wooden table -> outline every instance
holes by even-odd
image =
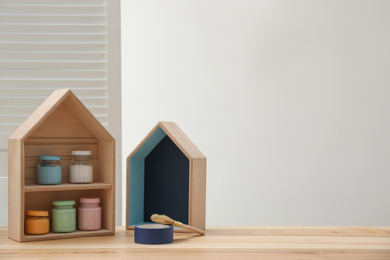
[[[205,237],[186,233],[176,233],[174,243],[165,245],[142,245],[134,243],[133,231],[128,231],[121,227],[117,227],[115,236],[108,236],[20,243],[7,239],[7,228],[0,228],[0,259],[56,259],[103,259],[107,260],[116,259],[243,259],[360,259],[368,260],[377,259],[390,259],[390,227],[283,227],[211,226],[207,228]]]

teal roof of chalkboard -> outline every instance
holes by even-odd
[[[142,159],[146,157],[153,149],[164,137],[168,135],[169,137],[183,153],[186,157],[190,159],[195,158],[206,158],[203,154],[195,145],[185,134],[174,122],[160,121],[142,141],[133,151],[127,158],[127,160],[131,158],[134,159]]]

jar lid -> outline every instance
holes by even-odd
[[[71,155],[82,155],[86,156],[91,155],[91,151],[73,151],[72,150]]]
[[[41,160],[48,160],[57,161],[61,160],[61,157],[57,156],[51,156],[43,155],[39,155],[38,159],[39,158]]]
[[[80,199],[80,203],[98,203],[100,202],[100,198],[98,197],[81,197]]]
[[[27,210],[27,215],[30,216],[41,216],[43,217],[48,216],[48,211],[43,211],[31,210]]]
[[[75,204],[75,201],[73,200],[55,200],[57,201],[53,201],[52,204],[55,206],[71,206]]]

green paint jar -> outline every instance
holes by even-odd
[[[76,210],[73,206],[76,202],[73,200],[61,201],[57,200],[59,201],[54,201],[51,203],[55,206],[52,210],[52,231],[55,232],[61,233],[72,232],[76,230]]]

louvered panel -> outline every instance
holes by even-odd
[[[23,24],[18,23],[16,24],[8,24],[2,23],[0,26],[0,33],[12,32],[23,33],[27,33],[31,31],[35,31],[37,33],[102,33],[106,31],[106,26],[101,24],[95,25],[86,25],[78,24],[80,25],[57,24],[27,24],[29,23]]]
[[[8,204],[8,187],[7,189],[8,183],[8,179],[6,174],[7,172],[7,163],[6,159],[5,152],[0,152],[0,226],[6,226],[8,221],[8,216],[7,212]]]
[[[46,99],[44,98],[26,97],[14,98],[4,97],[6,98],[0,97],[0,103],[5,106],[9,106],[11,105],[17,108],[17,106],[25,106],[23,105],[37,107]],[[106,98],[80,98],[82,101],[84,105],[89,106],[93,105],[102,106],[107,106],[107,102]]]
[[[64,4],[73,5],[104,5],[106,4],[106,0],[65,0],[61,1],[57,0],[1,0],[0,3],[5,4],[22,5],[22,4],[26,5],[27,4],[29,5],[33,3],[36,5],[53,5],[53,3],[56,3],[66,5]]]
[[[108,124],[107,57],[107,15],[106,0],[0,0],[0,150],[6,150],[6,139],[55,89],[64,88],[70,88],[82,101],[104,126]]]
[[[69,24],[106,24],[106,16],[104,15],[45,15],[36,15],[8,14],[4,14],[0,16],[0,23],[4,22],[10,24],[8,23],[16,24],[20,23],[21,24],[45,24],[49,23],[54,24],[58,23]]]
[[[0,134],[0,152],[4,151],[8,151],[6,150],[7,148],[7,143],[8,145],[7,139],[10,134],[11,133],[3,132],[1,133]]]
[[[28,115],[6,115],[0,114],[0,125],[4,124],[1,122],[7,122],[7,124],[16,125],[14,124],[18,125],[25,120]]]
[[[11,111],[13,111],[18,110],[18,114],[26,115],[30,115],[32,110],[33,111],[38,107],[36,106],[1,106],[0,104],[0,114],[8,115]],[[96,116],[97,115],[107,115],[108,113],[108,107],[106,106],[100,106],[90,105],[92,106],[87,106],[91,113],[92,113]],[[7,138],[12,133],[8,133],[6,137]],[[83,97],[79,99],[83,100]]]
[[[23,121],[24,123],[25,119],[30,115],[26,114],[25,115],[19,114],[21,115],[0,115],[0,124],[1,126],[2,122],[6,122],[10,125],[14,125],[15,124],[20,125]],[[107,116],[105,115],[100,115],[96,114],[95,117],[98,118],[102,119],[102,121],[104,121],[105,124],[107,120]]]
[[[15,97],[1,96],[0,98],[0,102],[1,106],[7,106],[11,105],[16,106],[23,106],[25,105],[30,106],[34,106],[38,107],[46,98],[47,97],[41,97],[21,96]],[[107,101],[106,97],[98,98],[83,98],[79,98],[82,99],[83,104],[87,106],[91,105],[106,106],[107,106]]]
[[[8,222],[8,215],[7,211],[2,212],[4,211],[0,212],[0,226],[7,226]],[[7,209],[7,205],[9,204],[5,203],[5,204],[2,208],[0,205],[0,209],[1,208]]]
[[[15,4],[0,4],[0,14],[27,14],[25,15],[34,14],[50,14],[54,15],[59,14],[59,15],[63,14],[82,15],[96,14],[105,15],[106,11],[106,5],[72,5],[68,4],[58,5],[53,5],[53,1],[49,4],[36,5],[30,4],[23,4],[19,5]],[[59,1],[63,3],[66,3],[66,1]],[[30,2],[34,2],[33,0]]]
[[[92,88],[92,89],[97,88],[107,88],[107,80],[103,79],[104,80],[98,79],[63,79],[59,80],[47,79],[28,79],[28,80],[20,78],[16,79],[0,79],[0,89],[11,88],[27,88],[25,87],[32,88],[57,88],[55,89],[64,88],[68,88],[70,87],[78,89],[79,88],[87,89]]]
[[[86,43],[93,43],[100,42],[102,43],[107,41],[107,35],[104,33],[91,33],[87,34],[67,33],[59,34],[61,33],[41,33],[31,34],[10,32],[2,33],[1,43],[27,43],[25,42],[33,43],[39,43],[43,42],[48,43],[58,43],[56,42],[69,43],[79,42]]]
[[[0,70],[0,78],[9,79],[19,78],[32,79],[66,79],[70,78],[75,79],[106,79],[106,70]]]
[[[107,51],[108,47],[107,18],[107,0],[0,0],[0,226],[7,225],[7,141],[8,137],[54,90],[62,88],[70,88],[104,126],[108,127],[108,58]]]
[[[72,88],[72,90],[77,96],[81,98],[86,97],[96,97],[98,98],[107,97],[108,93],[107,89],[103,88]],[[25,88],[21,88],[17,89],[22,92],[23,92],[24,95],[28,96],[32,96],[37,95],[38,90],[40,94],[45,97],[50,95],[54,90],[59,89],[55,87],[39,88],[31,88],[27,87]],[[14,88],[10,87],[11,88],[1,88],[0,93],[4,96],[11,96],[15,94],[15,92]],[[0,117],[1,119],[1,115],[0,113]]]
[[[107,65],[105,61],[96,61],[92,62],[88,61],[34,61],[5,61],[0,60],[0,69],[12,69],[10,70],[19,69],[17,70],[24,69],[34,67],[34,69],[45,70],[60,69],[64,69],[71,70],[69,69],[92,70],[105,70]]]
[[[5,132],[7,133],[8,132],[12,133],[13,130],[14,132],[15,126],[17,126],[17,124],[7,123],[0,123],[0,126],[4,131]]]
[[[3,52],[9,52],[7,51],[14,52],[21,51],[36,52],[34,51],[43,52],[66,52],[71,51],[83,52],[106,51],[106,44],[102,43],[51,43],[49,44],[41,42],[39,43],[0,43],[0,50]]]
[[[0,191],[2,189],[4,189],[5,192],[0,192],[0,206],[1,204],[6,205],[7,203],[8,195],[7,197],[8,189],[7,191],[6,187],[0,187]]]
[[[63,61],[74,60],[81,60],[90,61],[97,60],[99,61],[107,59],[107,55],[106,51],[96,52],[92,52],[88,53],[84,52],[45,52],[43,56],[42,53],[29,51],[23,52],[3,52],[2,53],[0,49],[0,60],[5,60],[10,61],[8,60],[19,61],[19,60],[26,61],[33,60],[37,61],[46,60],[55,60],[53,61],[59,60]]]

